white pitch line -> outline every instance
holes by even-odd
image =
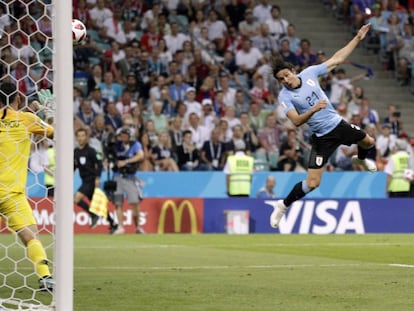
[[[390,264],[388,265],[394,267],[409,268],[414,268],[414,265],[404,264]]]
[[[357,247],[376,246],[380,247],[385,246],[414,246],[414,243],[410,242],[395,243],[387,242],[358,243],[341,243],[337,242],[333,243],[293,243],[257,243],[247,244],[251,247],[313,247],[317,246],[334,247]],[[137,245],[129,245],[121,246],[117,245],[95,246],[86,246],[78,247],[77,248],[75,244],[75,249],[119,249],[120,247],[123,249],[155,249],[166,248],[164,249],[173,248],[204,248],[239,247],[243,245],[237,244],[214,244],[190,245],[168,244],[145,244],[141,245]]]
[[[228,265],[216,266],[151,266],[143,267],[145,266],[123,267],[118,266],[102,267],[75,267],[75,270],[135,270],[139,271],[150,270],[216,270],[239,269],[273,269],[296,268],[327,268],[350,267],[363,267],[383,265],[384,264],[377,264],[373,263],[363,264],[355,263],[353,264],[322,264],[318,265],[312,264],[294,264],[266,265],[249,265],[241,266],[243,265],[232,266]]]

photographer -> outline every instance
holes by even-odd
[[[126,232],[123,226],[123,206],[124,193],[126,194],[128,202],[133,207],[133,217],[136,227],[136,233],[144,233],[139,224],[139,203],[142,199],[142,195],[140,182],[136,175],[139,163],[144,157],[142,146],[139,142],[131,140],[131,131],[127,128],[122,128],[118,134],[114,145],[113,146],[113,153],[114,157],[113,162],[114,180],[116,183],[116,189],[114,192],[113,198],[116,209],[118,220],[118,229],[114,231],[114,234],[122,234]]]

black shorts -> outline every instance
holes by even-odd
[[[338,146],[343,145],[351,145],[356,143],[362,140],[366,135],[365,131],[359,127],[342,120],[337,127],[330,132],[320,137],[313,135],[311,142],[312,148],[309,160],[308,168],[314,169],[318,169],[323,167],[327,162],[329,158],[337,148]]]
[[[83,194],[90,200],[92,200],[93,195],[95,187],[95,182],[94,180],[90,182],[89,181],[85,182],[82,183],[78,190],[78,192],[82,193]]]

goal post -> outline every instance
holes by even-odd
[[[54,28],[53,34],[54,38],[54,91],[56,103],[55,134],[56,158],[56,167],[55,176],[56,184],[55,207],[56,222],[55,229],[55,268],[54,272],[56,284],[55,295],[56,311],[73,311],[73,203],[73,117],[73,71],[73,53],[71,24],[72,14],[72,1],[53,0],[54,8],[53,24]]]

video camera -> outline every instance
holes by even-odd
[[[103,151],[107,160],[111,165],[113,172],[118,172],[124,177],[128,175],[131,175],[136,173],[138,169],[138,163],[129,163],[121,168],[118,168],[117,165],[118,160],[127,160],[128,158],[124,156],[119,156],[119,152],[121,147],[115,133],[109,133],[107,137],[103,141]]]

